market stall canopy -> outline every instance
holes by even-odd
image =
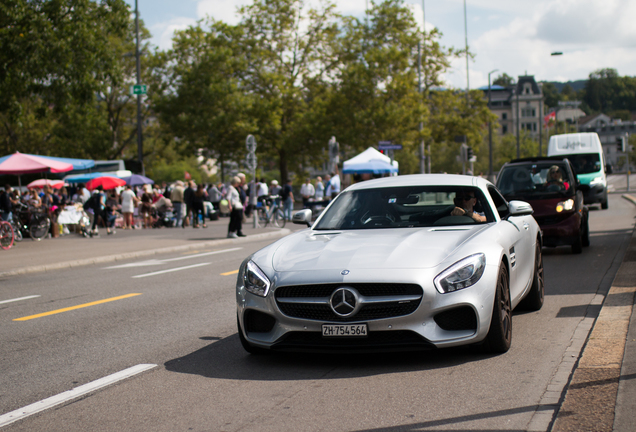
[[[387,156],[381,153],[373,147],[369,147],[368,149],[343,163],[343,174],[361,174],[370,173],[375,174],[398,173],[398,162],[394,160],[392,165],[391,163],[391,159]]]
[[[68,183],[84,183],[92,179],[105,176],[105,174],[100,172],[96,172],[94,173],[90,173],[71,175],[64,178],[64,180]]]
[[[142,175],[140,175],[134,174],[126,177],[122,177],[122,178],[126,183],[128,185],[132,186],[136,186],[148,184],[154,184],[154,181]]]
[[[94,178],[87,182],[86,187],[89,190],[93,190],[100,186],[105,190],[113,189],[117,187],[126,185],[126,182],[124,180],[117,177],[105,176]]]
[[[18,175],[45,172],[58,173],[70,171],[73,169],[73,165],[66,162],[56,161],[46,157],[24,154],[17,152],[16,153],[2,158],[0,162],[0,174],[9,174]]]
[[[73,170],[89,169],[95,166],[95,161],[88,159],[63,158],[59,157],[45,156],[35,155],[20,153],[27,156],[32,156],[52,160],[58,162],[69,163],[73,166]],[[13,155],[9,155],[0,158],[0,164],[6,159]]]
[[[55,189],[61,189],[64,185],[65,184],[63,180],[38,179],[28,184],[27,187],[29,189],[42,188],[45,186],[49,186]]]

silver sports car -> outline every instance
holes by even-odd
[[[251,353],[269,350],[351,352],[414,350],[482,343],[487,350],[500,353],[509,350],[512,334],[512,310],[519,305],[537,311],[543,304],[544,288],[540,230],[532,215],[531,205],[521,201],[506,202],[494,185],[483,178],[441,174],[390,177],[353,184],[336,197],[313,224],[310,210],[301,210],[294,215],[294,223],[306,224],[309,228],[290,235],[256,252],[241,264],[236,287],[238,329],[243,347]]]

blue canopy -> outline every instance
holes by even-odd
[[[93,172],[95,173],[90,173],[71,175],[64,178],[64,180],[68,183],[85,183],[91,179],[105,176],[103,173],[99,172]]]
[[[56,161],[59,162],[68,163],[73,165],[73,170],[78,170],[87,169],[91,168],[95,166],[95,161],[88,159],[82,159],[66,158],[46,156],[36,155],[28,155],[31,156],[35,156]],[[0,163],[1,163],[12,155],[8,155],[0,158]]]
[[[377,159],[372,159],[365,162],[349,164],[341,171],[345,174],[377,174],[396,173],[398,172],[398,168],[383,160]]]

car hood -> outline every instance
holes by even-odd
[[[488,227],[488,225],[476,226],[361,230],[335,231],[318,231],[306,230],[285,238],[273,253],[272,264],[276,272],[322,270],[337,268],[358,269],[385,269],[430,268],[439,265],[461,245]]]

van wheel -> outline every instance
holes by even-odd
[[[601,208],[605,210],[608,209],[608,199],[606,194],[605,197],[603,201],[601,203]]]

